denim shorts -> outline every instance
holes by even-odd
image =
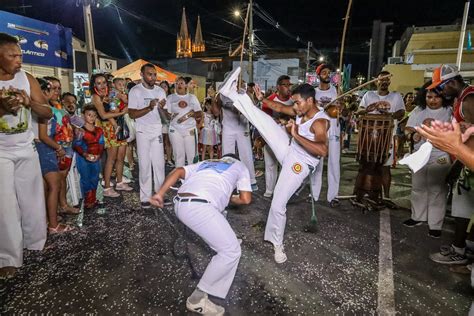
[[[58,164],[58,159],[55,150],[49,146],[41,142],[36,142],[35,144],[38,152],[41,169],[42,174],[44,177],[47,173],[52,172],[57,172],[59,171]]]

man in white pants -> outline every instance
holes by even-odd
[[[166,102],[166,95],[164,91],[161,87],[155,85],[157,74],[156,70],[153,64],[144,64],[141,69],[142,83],[135,86],[129,91],[129,103],[128,105],[130,118],[136,119],[136,130],[137,154],[139,161],[139,171],[140,199],[142,208],[151,208],[149,200],[152,195],[152,180],[156,192],[164,180],[165,176],[163,139],[162,134],[162,119],[158,110],[156,107],[159,106],[163,108]]]
[[[240,244],[233,230],[222,213],[229,202],[238,205],[249,204],[251,200],[251,188],[249,171],[244,164],[239,161],[235,155],[224,156],[217,160],[206,160],[202,162],[175,169],[168,176],[160,189],[151,199],[152,204],[162,208],[164,196],[169,189],[173,185],[180,179],[184,180],[175,199],[175,212],[179,220],[201,237],[217,254],[212,258],[195,290],[187,300],[186,305],[188,310],[206,315],[223,315],[225,311],[223,307],[215,304],[208,299],[208,294],[224,299],[227,295],[235,275],[241,254]],[[231,195],[234,189],[239,190],[239,195]]]
[[[171,120],[169,126],[169,135],[173,150],[175,165],[177,167],[181,167],[185,165],[186,160],[188,165],[198,161],[192,161],[198,156],[197,151],[197,142],[198,134],[196,126],[200,124],[202,116],[202,111],[201,106],[196,96],[187,92],[186,83],[184,77],[178,77],[175,82],[176,92],[168,96],[165,107],[171,115]]]
[[[220,94],[216,98],[215,102],[213,102],[213,106],[217,107],[217,112],[222,109],[223,118],[222,121],[222,155],[229,154],[235,154],[236,144],[238,151],[241,161],[246,165],[250,173],[252,187],[253,191],[257,191],[258,188],[256,183],[252,149],[249,126],[247,119],[244,117],[234,108],[232,100]]]
[[[227,79],[220,89],[220,93],[225,95],[233,101],[236,108],[254,125],[271,148],[282,167],[275,189],[266,226],[264,239],[273,243],[275,253],[274,258],[277,263],[284,263],[287,259],[283,246],[283,238],[286,221],[286,205],[289,199],[319,162],[319,157],[327,155],[327,131],[329,127],[329,118],[325,112],[318,109],[314,98],[314,88],[308,84],[299,85],[292,90],[292,98],[295,105],[291,108],[276,102],[268,101],[267,105],[277,112],[296,117],[296,121],[290,120],[287,127],[291,132],[291,142],[287,133],[268,115],[253,105],[247,94],[237,93],[236,84],[240,70],[240,66]],[[263,96],[259,87],[255,87],[256,97],[263,102]]]
[[[42,250],[46,241],[47,233],[47,225],[43,181],[37,151],[33,144],[34,136],[31,117],[33,111],[38,118],[49,119],[52,115],[51,109],[47,104],[37,80],[29,74],[21,70],[22,62],[22,52],[16,38],[4,33],[0,33],[0,198],[0,279],[11,277],[15,274],[16,268],[21,267],[23,260],[23,249],[36,250]]]
[[[265,175],[266,186],[266,190],[263,197],[271,197],[273,193],[276,184],[278,173],[278,162],[275,157],[269,146],[265,144],[264,149]],[[291,85],[290,81],[290,77],[286,75],[281,75],[277,80],[276,89],[277,87],[277,92],[269,96],[267,99],[271,101],[278,102],[286,106],[293,107],[293,101],[290,96],[290,89]],[[276,119],[287,119],[287,117],[283,117],[277,113],[274,113],[274,111],[266,105],[265,100],[262,104],[262,110],[271,116]]]
[[[339,206],[339,202],[337,198],[339,192],[340,174],[340,126],[337,118],[330,118],[330,127],[328,133],[328,158],[327,177],[328,183],[327,200],[330,204],[331,207]],[[315,90],[316,100],[320,109],[323,110],[327,104],[337,98],[337,89],[330,84],[330,79],[331,67],[326,64],[321,64],[316,69],[316,73],[320,80],[320,84]],[[324,160],[322,158],[313,175],[312,188],[312,195],[315,201],[319,200],[320,191],[321,191]]]

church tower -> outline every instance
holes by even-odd
[[[176,55],[177,58],[181,58],[192,57],[192,49],[191,38],[190,38],[187,25],[187,21],[185,12],[185,8],[183,7],[182,17],[181,22],[180,32],[177,36],[177,40]]]
[[[200,16],[198,16],[196,31],[196,32],[193,45],[192,46],[192,52],[195,53],[200,53],[205,52],[205,45],[202,34],[200,19]]]

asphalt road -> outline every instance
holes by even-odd
[[[226,300],[213,299],[225,307],[227,315],[336,315],[389,314],[394,312],[401,315],[467,315],[474,293],[467,275],[454,274],[445,266],[432,262],[428,256],[442,245],[449,244],[453,234],[452,220],[447,218],[441,239],[430,239],[427,226],[406,228],[400,223],[409,217],[410,178],[406,169],[398,167],[394,172],[392,196],[401,209],[363,213],[344,200],[339,208],[330,208],[326,202],[317,202],[318,232],[310,233],[303,231],[311,217],[311,205],[305,192],[288,206],[285,244],[288,260],[283,264],[275,264],[271,245],[263,241],[263,231],[271,199],[264,198],[264,177],[259,178],[259,191],[255,194],[253,203],[246,207],[228,209],[228,220],[242,241],[242,256],[233,285]],[[171,208],[163,209],[171,224],[157,210],[140,210],[138,192],[134,190],[117,199],[107,199],[105,211],[92,211],[83,215],[81,227],[72,233],[51,236],[43,252],[26,252],[24,265],[13,279],[0,282],[0,313],[8,315],[19,314],[75,314],[122,315],[127,314],[179,315],[186,314],[185,301],[196,285],[183,249],[187,244],[189,257],[198,273],[203,272],[213,253],[201,240],[178,223]],[[341,195],[351,194],[357,166],[352,155],[344,155],[342,159]],[[77,223],[77,217],[69,217],[67,221]],[[177,227],[184,239],[179,236],[171,225]],[[321,197],[325,197],[324,182]]]

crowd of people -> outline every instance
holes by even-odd
[[[97,189],[101,184],[104,197],[113,199],[134,190],[124,172],[124,165],[133,170],[137,159],[140,203],[143,209],[173,204],[167,191],[181,179],[181,184],[173,201],[178,218],[200,236],[217,252],[192,295],[187,299],[187,308],[193,311],[224,313],[224,308],[211,302],[207,294],[225,298],[235,275],[241,252],[239,242],[222,213],[228,204],[250,204],[253,191],[258,191],[255,157],[264,158],[265,191],[263,197],[272,198],[264,238],[273,245],[275,262],[282,263],[288,259],[284,249],[284,234],[286,222],[286,204],[306,179],[310,179],[310,199],[320,201],[323,172],[327,172],[327,201],[331,207],[339,207],[340,156],[350,150],[352,133],[359,132],[359,139],[368,127],[357,123],[358,118],[389,121],[390,136],[381,160],[372,160],[370,153],[361,152],[360,139],[358,151],[359,168],[354,190],[353,205],[375,208],[390,204],[391,169],[406,154],[417,152],[428,139],[435,146],[422,168],[412,175],[411,217],[402,223],[411,228],[427,223],[429,237],[440,238],[448,204],[452,204],[451,216],[455,218],[456,228],[453,244],[430,256],[437,263],[465,266],[474,255],[474,231],[467,232],[474,208],[474,192],[471,188],[474,167],[473,156],[474,87],[467,85],[454,66],[442,66],[435,70],[432,79],[414,93],[401,94],[390,90],[390,73],[383,71],[379,74],[375,90],[339,98],[337,88],[331,84],[332,66],[322,63],[316,70],[319,80],[317,89],[308,84],[293,85],[287,75],[279,76],[274,91],[262,91],[258,85],[242,82],[235,71],[218,87],[211,87],[202,104],[189,88],[190,78],[178,77],[174,83],[158,82],[155,65],[142,65],[140,82],[98,73],[90,77],[91,103],[78,107],[76,95],[61,91],[61,82],[55,77],[35,78],[21,69],[21,52],[16,39],[6,34],[0,34],[0,194],[0,269],[2,277],[11,276],[22,264],[23,249],[42,250],[49,234],[67,233],[74,230],[73,226],[60,223],[62,214],[76,215],[82,210],[76,205],[67,204],[68,177],[79,177],[84,210],[98,206]],[[165,178],[165,166],[176,168]]]

